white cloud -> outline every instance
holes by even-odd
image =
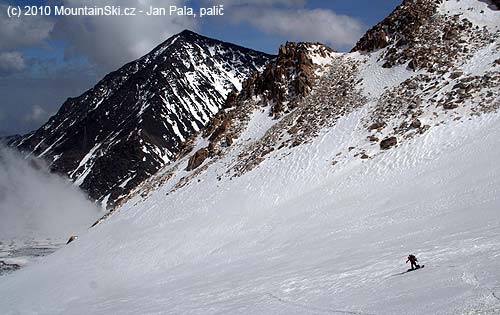
[[[17,52],[0,52],[0,76],[9,74],[21,71],[25,69],[26,65],[25,61],[21,53]]]
[[[23,47],[27,47],[38,44],[48,38],[54,26],[54,21],[48,17],[40,16],[34,16],[18,18],[10,18],[6,15],[7,9],[7,5],[3,3],[0,3],[0,50],[7,50],[18,49]]]
[[[52,114],[40,106],[39,105],[35,105],[33,106],[32,106],[29,112],[23,117],[23,121],[26,123],[30,123],[39,124],[46,122],[47,120]]]
[[[83,16],[73,16],[60,19],[56,25],[55,35],[68,41],[69,45],[68,55],[86,55],[92,63],[104,66],[104,71],[112,70],[126,63],[144,55],[169,37],[187,28],[197,29],[197,20],[189,17],[172,16],[152,17],[139,14],[135,16],[130,17],[120,16],[99,16],[95,17]],[[123,7],[134,7],[144,10],[148,10],[149,6],[165,7],[165,1],[159,0],[108,0],[105,5],[114,5]],[[70,7],[76,7],[91,6],[100,2],[83,0],[64,0],[63,5]],[[169,5],[183,5],[185,1],[169,1]]]
[[[0,146],[0,239],[21,238],[28,237],[43,238],[48,237],[66,240],[69,236],[86,230],[90,224],[96,220],[100,215],[96,207],[69,181],[48,172],[47,167],[40,161],[32,159],[27,159],[10,149]]]
[[[295,9],[265,8],[242,7],[234,10],[231,14],[232,23],[247,23],[260,30],[270,34],[279,35],[287,39],[293,40],[310,41],[318,41],[332,46],[335,48],[352,46],[357,41],[364,31],[364,27],[362,23],[356,19],[349,16],[337,14],[331,10],[319,9]]]

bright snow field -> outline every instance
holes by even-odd
[[[353,140],[363,136],[357,127],[363,114],[361,109],[340,120],[335,127],[323,133],[311,143],[294,148],[285,156],[276,155],[240,178],[216,180],[225,168],[223,161],[212,166],[197,180],[185,187],[167,195],[165,189],[156,190],[147,200],[133,199],[116,214],[71,244],[38,263],[0,279],[0,308],[4,314],[32,313],[47,314],[235,314],[498,314],[500,310],[500,273],[498,261],[500,256],[500,114],[489,114],[470,120],[456,121],[432,128],[425,134],[368,160],[354,159],[332,166],[331,160]],[[406,256],[413,252],[426,267],[422,270],[404,274]]]

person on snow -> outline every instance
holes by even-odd
[[[406,262],[406,263],[410,262],[411,264],[411,270],[418,269],[420,268],[420,265],[417,264],[417,258],[412,254],[411,254],[406,258],[408,258]]]

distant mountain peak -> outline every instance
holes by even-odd
[[[144,56],[107,75],[93,88],[76,98],[69,98],[62,106],[58,113],[37,131],[20,139],[15,143],[20,149],[46,159],[51,163],[52,170],[66,175],[87,192],[93,199],[101,201],[104,206],[112,206],[139,183],[175,158],[184,142],[194,133],[198,132],[223,105],[229,91],[241,89],[241,82],[253,72],[262,70],[273,56],[199,35],[189,30],[185,30],[171,37]]]
[[[189,29],[184,29],[184,30],[177,34],[177,36],[189,37],[194,36],[203,36]]]

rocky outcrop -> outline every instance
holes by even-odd
[[[380,142],[380,149],[385,150],[386,150],[396,145],[397,143],[397,138],[395,137],[388,137]]]
[[[218,156],[223,149],[232,145],[234,139],[238,138],[244,125],[250,118],[251,113],[258,108],[270,108],[269,114],[276,118],[287,114],[296,109],[295,122],[297,131],[296,137],[300,137],[300,140],[291,140],[290,145],[299,144],[318,130],[313,124],[307,124],[307,120],[296,115],[314,115],[319,123],[323,123],[323,117],[336,115],[336,111],[326,111],[327,105],[318,102],[318,106],[323,105],[321,114],[314,113],[317,107],[303,108],[302,103],[310,94],[320,75],[318,73],[324,71],[333,60],[334,51],[328,47],[315,43],[288,43],[280,47],[278,56],[274,62],[270,63],[262,73],[255,73],[243,83],[241,92],[229,95],[222,110],[213,118],[203,131],[202,136],[210,141],[207,149],[210,157]],[[346,80],[354,69],[351,65],[346,66],[346,71],[339,70],[338,75],[332,80],[328,80],[328,86],[338,86],[346,89],[337,90],[339,98],[345,98],[355,93],[352,89],[353,79]],[[262,161],[262,157],[275,150],[268,148],[270,144],[266,144],[253,153],[252,164]],[[287,132],[290,127],[291,123],[283,125],[283,132]],[[321,98],[325,97],[330,89],[325,89]],[[315,62],[320,59],[321,63]]]
[[[483,42],[487,41],[491,38],[486,30],[481,30],[470,21],[460,15],[448,15],[438,14],[438,9],[443,0],[406,0],[393,11],[388,17],[368,31],[358,42],[352,51],[371,52],[385,47],[380,60],[384,68],[407,64],[409,69],[416,71],[420,69],[424,69],[432,73],[446,73],[452,68],[454,60],[466,58],[471,55],[470,46],[479,46]]]
[[[195,169],[201,165],[209,156],[209,152],[206,148],[202,148],[195,152],[193,156],[189,159],[187,169],[185,170],[190,171],[191,171]]]
[[[380,121],[379,122],[375,122],[368,127],[369,130],[375,130],[383,128],[385,125],[386,124]]]
[[[441,0],[405,0],[402,4],[395,9],[388,17],[369,30],[356,44],[352,51],[360,51],[371,52],[378,49],[384,48],[391,44],[395,44],[397,47],[401,47],[413,41],[420,27],[426,24],[436,11]]]
[[[327,58],[334,50],[317,43],[301,43],[289,42],[280,47],[277,59],[266,68],[262,74],[255,74],[246,81],[241,95],[248,98],[258,94],[264,98],[265,103],[271,103],[272,107],[271,114],[277,117],[293,108],[293,99],[303,97],[309,94],[315,81],[315,66],[311,58],[311,54],[316,54],[323,58]]]

